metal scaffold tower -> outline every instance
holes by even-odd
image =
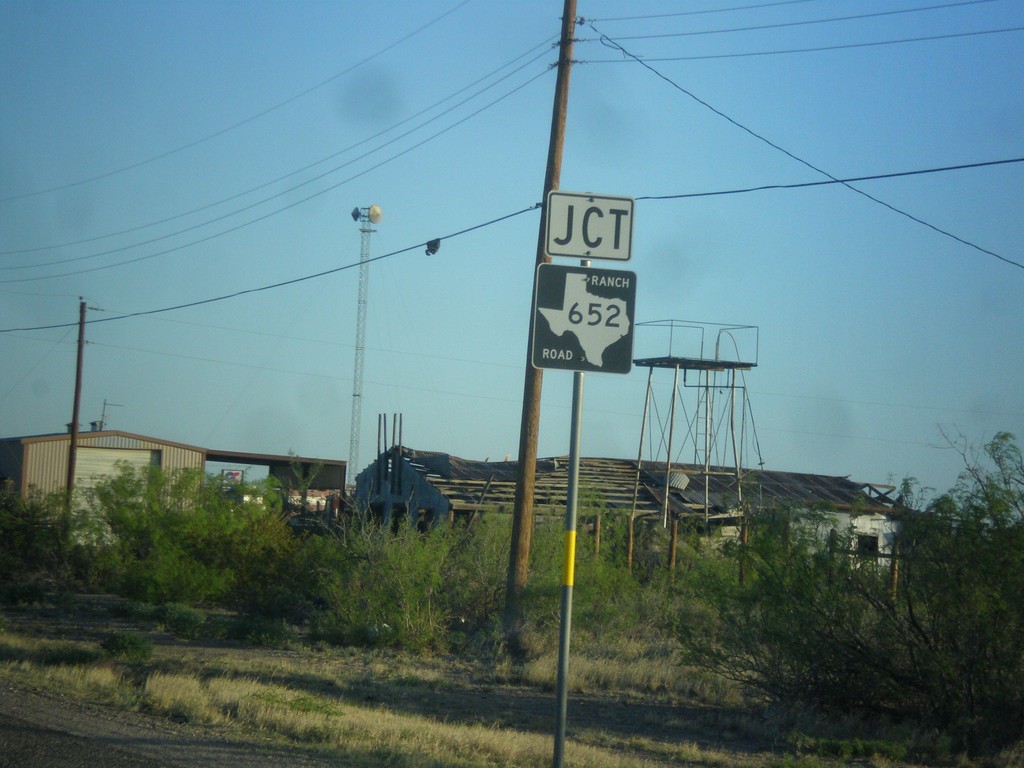
[[[362,392],[365,350],[365,337],[368,291],[370,248],[370,237],[374,230],[372,225],[377,224],[382,218],[382,210],[377,204],[364,208],[355,207],[351,213],[352,218],[360,225],[361,243],[354,367],[353,372],[353,388],[348,461],[350,467],[357,471],[358,467],[362,402]]]
[[[637,324],[638,328],[659,328],[667,332],[669,355],[636,359],[634,365],[648,368],[649,373],[637,465],[639,479],[653,396],[654,369],[673,370],[671,402],[667,414],[654,414],[660,426],[660,440],[654,446],[654,428],[650,430],[650,471],[664,471],[662,498],[662,522],[667,528],[670,520],[670,498],[673,490],[685,491],[691,477],[700,481],[700,497],[690,493],[687,505],[696,514],[702,513],[705,532],[709,529],[714,501],[712,487],[727,484],[733,494],[737,508],[742,506],[742,479],[749,413],[750,430],[753,435],[753,420],[750,412],[744,373],[757,366],[759,330],[756,326],[716,324],[677,320],[664,320]],[[677,448],[676,443],[677,410],[681,410],[686,429]]]

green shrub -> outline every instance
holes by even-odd
[[[345,570],[326,579],[323,588],[323,609],[311,621],[311,638],[335,644],[358,645],[399,645],[417,649],[436,644],[443,632],[444,619],[440,614],[439,590],[431,589],[439,584],[439,570],[426,567],[427,556],[418,532],[405,530],[395,534],[372,525],[366,525],[351,533],[345,545]],[[433,539],[440,540],[444,534],[439,534]]]
[[[32,581],[14,581],[0,586],[0,598],[6,604],[21,607],[26,607],[39,605],[45,600],[46,594],[45,590],[39,583]]]
[[[296,640],[295,632],[285,621],[279,618],[245,615],[239,615],[228,622],[226,629],[226,638],[254,646],[274,648],[285,648]]]
[[[11,489],[1,489],[0,494],[0,578],[21,581],[63,575],[70,543],[69,517],[64,508],[62,496],[56,495],[48,496],[34,495],[28,498],[22,498]]]
[[[339,557],[334,572],[321,571],[316,602],[319,608],[310,621],[311,638],[334,644],[399,646],[414,651],[449,648],[455,631],[461,641],[468,627],[483,625],[497,605],[503,589],[504,569],[487,560],[502,559],[492,557],[502,534],[482,527],[479,535],[459,528],[438,528],[425,533],[403,526],[396,533],[369,523],[357,523],[343,540],[334,539]]]
[[[51,599],[53,604],[57,607],[66,610],[71,610],[76,609],[79,604],[79,596],[73,591],[66,589],[60,589],[52,595]]]
[[[771,764],[772,768],[829,768],[829,766],[817,757],[807,756],[786,756],[779,761]]]
[[[921,513],[905,512],[901,517],[898,578],[894,588],[889,567],[848,554],[856,548],[851,532],[835,531],[827,538],[816,527],[823,519],[805,511],[761,515],[754,520],[749,547],[743,551],[752,575],[744,587],[725,577],[706,581],[704,593],[692,595],[691,612],[678,622],[679,634],[694,661],[754,686],[772,698],[826,711],[890,717],[920,724],[950,736],[956,749],[985,754],[1024,738],[1024,558],[1024,461],[1011,436],[1002,434],[986,446],[993,470],[970,464],[956,487]]]
[[[115,632],[102,641],[101,648],[110,656],[128,662],[145,662],[151,657],[153,649],[152,642],[144,636],[133,632]]]
[[[156,621],[160,608],[149,603],[127,600],[126,601],[115,603],[111,608],[111,614],[116,617],[147,622]]]
[[[458,634],[474,633],[490,625],[503,606],[508,559],[508,549],[511,536],[511,519],[506,516],[486,516],[477,520],[470,529],[456,528],[444,533],[451,539],[448,543],[449,554],[444,563],[443,583],[440,596],[448,622],[449,629]]]
[[[205,624],[206,616],[202,611],[180,603],[171,603],[161,606],[156,613],[159,623],[169,632],[184,639],[191,640],[197,639],[201,634]]]
[[[101,657],[101,653],[92,648],[66,643],[49,644],[39,651],[38,660],[42,663],[48,665],[81,665],[93,663]]]
[[[269,612],[285,610],[295,603],[286,592],[295,575],[295,553],[299,545],[281,515],[279,496],[269,482],[245,489],[245,493],[226,495],[219,484],[192,470],[164,474],[157,467],[141,471],[122,466],[119,473],[96,484],[91,497],[90,517],[101,521],[106,535],[94,539],[95,547],[91,573],[97,585],[137,600],[153,603],[213,603]]]
[[[798,752],[808,752],[824,757],[839,757],[847,760],[880,757],[890,760],[904,761],[911,752],[911,747],[904,743],[878,739],[813,737],[798,733],[792,733],[787,738],[787,742]]]

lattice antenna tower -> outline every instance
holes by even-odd
[[[360,225],[361,241],[360,264],[357,307],[357,314],[350,436],[350,442],[348,459],[349,467],[358,472],[363,381],[364,375],[365,337],[368,296],[369,267],[371,234],[375,231],[372,227],[382,219],[382,211],[379,205],[371,205],[365,208],[355,207],[351,213],[352,219]]]

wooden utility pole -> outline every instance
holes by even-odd
[[[66,490],[66,506],[70,511],[74,487],[74,482],[77,454],[77,447],[79,431],[80,405],[82,385],[85,336],[86,302],[80,299],[79,327],[77,353],[76,374],[74,393],[72,421],[70,427],[70,436],[67,467]]]
[[[739,559],[738,579],[740,586],[745,585],[746,581],[746,562],[748,555],[749,533],[749,526],[748,511],[746,506],[742,504],[741,509],[742,515],[741,522],[740,543],[741,543]]]
[[[899,561],[900,557],[899,544],[899,536],[894,536],[891,550],[890,573],[890,599],[894,605],[898,597],[899,573]]]
[[[668,567],[671,579],[675,578],[676,563],[678,539],[678,518],[673,515],[671,526]]]
[[[532,367],[530,345],[528,339],[517,475],[513,513],[513,524],[505,604],[505,630],[511,640],[516,644],[521,626],[520,596],[528,577],[529,554],[533,525],[533,512],[542,382],[542,370]],[[573,35],[576,18],[576,0],[563,0],[563,12],[547,164],[542,199],[546,203],[548,192],[559,188],[573,47]],[[542,208],[535,265],[551,262],[545,251],[545,212]],[[533,320],[531,311],[530,337],[532,341]]]

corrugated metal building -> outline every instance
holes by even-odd
[[[135,467],[156,466],[167,472],[185,469],[205,469],[208,461],[261,465],[269,467],[270,474],[287,481],[295,477],[292,468],[297,465],[304,471],[309,467],[318,466],[320,470],[310,488],[341,491],[344,487],[346,466],[344,461],[305,458],[295,456],[219,451],[120,431],[106,430],[79,433],[77,444],[75,478],[75,489],[90,489],[100,477],[114,475],[121,461]],[[67,485],[67,467],[71,435],[66,433],[0,439],[0,483],[9,482],[20,495],[25,496],[33,492],[49,493],[62,491]]]
[[[206,451],[200,448],[118,431],[81,432],[78,437],[75,472],[75,487],[81,489],[91,488],[99,477],[115,474],[117,462],[125,462],[134,467],[157,466],[166,471],[205,467]],[[22,497],[34,491],[45,493],[61,491],[66,487],[70,434],[57,434],[1,439],[0,444],[0,478],[13,482],[14,488]]]

